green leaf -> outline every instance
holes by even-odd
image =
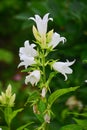
[[[43,116],[43,114],[46,109],[46,105],[44,101],[40,100],[38,104],[38,109],[40,113],[41,114],[35,114],[37,118],[38,118],[40,122],[43,122],[44,121]]]
[[[17,113],[22,111],[23,109],[22,108],[14,111],[11,111],[13,110],[9,107],[7,107],[7,109],[6,107],[4,111],[5,119],[8,125],[10,124],[12,120],[17,114]]]
[[[30,102],[32,102],[40,98],[38,97],[40,96],[38,91],[34,90],[36,91],[30,92],[29,91],[29,96],[25,104],[25,105]]]
[[[11,120],[20,112],[24,109],[22,108],[17,110],[16,110],[11,113]]]
[[[65,109],[63,110],[61,115],[62,119],[65,119],[68,114],[69,114],[69,110],[67,109]]]
[[[8,107],[6,108],[5,108],[4,112],[5,120],[8,125],[10,125],[11,121],[11,118],[12,108]]]
[[[24,130],[29,130],[31,129],[24,128]]]
[[[74,119],[78,125],[82,127],[83,129],[87,130],[87,119],[83,120],[78,119],[74,118]]]
[[[41,114],[45,111],[46,107],[46,105],[41,99],[38,105],[38,108],[41,113]]]
[[[83,130],[79,125],[75,124],[72,124],[68,125],[61,127],[61,129],[59,130]]]
[[[34,122],[30,122],[16,129],[18,130],[22,130],[28,126],[32,124]],[[25,130],[26,130],[27,129],[25,129]]]
[[[86,117],[87,117],[87,112],[83,113],[82,113],[79,115]]]
[[[42,114],[35,114],[35,115],[40,122],[43,123],[44,121]]]
[[[78,85],[77,87],[73,87],[61,89],[57,90],[50,95],[48,99],[48,102],[51,106],[53,104],[56,99],[63,95],[72,91],[75,91],[78,87],[79,89]]]

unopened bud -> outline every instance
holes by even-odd
[[[16,94],[13,94],[13,96],[11,90],[12,92],[11,87],[11,85],[9,84],[4,94],[4,92],[1,92],[0,98],[0,102],[1,104],[6,106],[13,107],[14,106],[14,102],[15,100]]]
[[[50,123],[50,117],[47,112],[44,117],[45,122]]]
[[[1,92],[1,104],[6,104],[6,98],[5,93]]]
[[[39,41],[41,41],[41,36],[40,38],[39,33],[34,25],[33,26],[33,33],[35,38]]]
[[[51,41],[53,33],[53,29],[47,33],[47,40],[46,38],[48,44],[50,41]]]
[[[15,94],[11,96],[9,102],[9,106],[12,106],[10,107],[14,106],[14,102],[16,97],[16,94]]]
[[[11,95],[11,85],[9,84],[6,90],[6,96],[9,98]]]
[[[44,99],[45,98],[47,90],[44,86],[44,89],[43,87],[41,95]]]
[[[40,112],[39,112],[37,104],[34,104],[33,107],[33,112],[36,114],[40,114]]]

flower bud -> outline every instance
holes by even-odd
[[[44,99],[45,98],[47,90],[44,86],[44,89],[43,87],[41,95]]]
[[[14,102],[16,97],[16,94],[13,94],[10,98],[9,102],[9,106],[14,106]]]
[[[35,26],[33,24],[33,32],[34,36],[36,39],[36,40],[40,42],[41,40],[41,38]]]
[[[1,104],[6,106],[13,107],[14,105],[14,103],[16,95],[14,93],[12,96],[12,89],[10,83],[7,88],[5,93],[3,92],[1,92],[0,98],[0,102]]]
[[[11,97],[11,85],[9,84],[6,90],[6,95],[8,98]]]
[[[37,104],[34,104],[33,107],[33,112],[36,114],[40,114],[40,112],[39,112]]]
[[[45,122],[50,123],[50,117],[47,112],[44,117]]]

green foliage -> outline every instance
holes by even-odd
[[[57,90],[50,95],[48,99],[48,102],[51,106],[53,104],[56,99],[63,95],[72,91],[74,91],[78,88],[80,87],[71,87],[69,88],[61,89]]]
[[[22,108],[14,111],[12,111],[12,108],[8,107],[6,108],[5,108],[4,112],[6,123],[7,121],[8,126],[11,124],[12,120],[17,114],[23,110]]]
[[[32,104],[35,98],[37,103],[39,96],[39,92],[35,90],[35,91],[32,92],[32,91],[29,92],[29,96],[27,100],[26,105],[28,102],[32,102]],[[34,103],[35,103],[35,102],[34,101]]]
[[[87,119],[81,119],[83,120],[74,118],[75,122],[85,130],[87,130]]]
[[[30,130],[26,128],[28,126],[32,124],[34,122],[30,122],[16,129],[19,130],[24,130],[22,129],[26,130]]]
[[[60,130],[83,130],[79,125],[75,124],[70,124],[72,125],[67,125],[61,128]]]

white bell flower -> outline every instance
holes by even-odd
[[[55,48],[60,42],[64,42],[63,43],[67,40],[66,39],[65,37],[60,37],[60,35],[59,34],[55,32],[55,34],[54,32],[51,40],[51,41],[48,45],[48,46],[52,46],[52,48]]]
[[[19,67],[24,65],[26,69],[29,65],[35,64],[34,57],[38,55],[37,51],[33,48],[37,45],[33,44],[30,45],[28,40],[24,42],[24,47],[21,47],[19,51],[19,56],[21,61],[23,61],[17,66]]]
[[[40,71],[39,70],[35,70],[32,72],[27,76],[26,75],[25,83],[26,85],[29,81],[33,86],[35,84],[36,86],[40,79]]]
[[[71,68],[68,66],[72,66],[70,65],[74,64],[75,60],[71,62],[70,63],[67,59],[67,62],[55,62],[53,65],[53,69],[59,72],[65,76],[65,80],[67,80],[67,75],[65,74],[71,74],[73,72]]]
[[[47,24],[49,20],[54,20],[52,18],[48,18],[49,14],[50,13],[48,13],[44,15],[43,20],[39,15],[35,15],[35,18],[31,17],[28,19],[31,19],[36,22],[36,24],[38,31],[41,36],[46,35],[47,29]]]

